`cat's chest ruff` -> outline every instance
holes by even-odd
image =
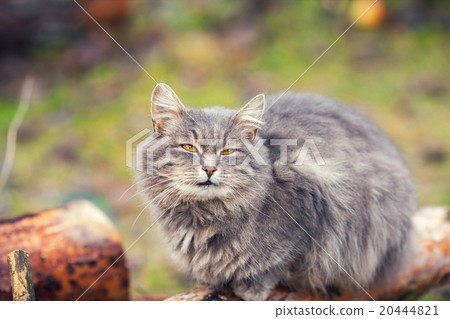
[[[235,260],[237,256],[243,256],[245,252],[251,250],[248,246],[248,241],[244,240],[245,236],[239,234],[242,229],[242,223],[245,223],[245,218],[240,220],[241,223],[231,218],[225,220],[213,215],[209,215],[206,211],[202,215],[197,208],[195,211],[177,211],[172,217],[167,219],[164,228],[167,237],[168,237],[170,245],[177,258],[184,263],[197,278],[203,278],[213,276],[224,280],[233,274],[236,268],[241,264]]]
[[[246,246],[240,241],[238,237],[231,239],[211,227],[204,228],[186,228],[179,231],[179,236],[174,242],[172,247],[178,257],[187,267],[192,275],[199,280],[211,283],[224,283],[230,280],[235,274],[237,269],[245,265],[247,257],[243,256],[243,250]]]

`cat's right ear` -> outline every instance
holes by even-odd
[[[151,114],[153,125],[154,130],[159,133],[163,133],[165,129],[172,124],[175,124],[183,118],[186,113],[186,109],[174,91],[167,85],[163,83],[158,83],[154,89],[152,94],[151,101]]]
[[[232,119],[239,129],[245,133],[250,140],[252,140],[255,138],[257,130],[263,122],[261,121],[265,106],[265,98],[264,94],[259,94],[252,99],[233,116]]]

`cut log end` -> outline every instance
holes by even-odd
[[[0,220],[0,257],[0,290],[0,300],[11,300],[11,288],[6,255],[17,248],[28,252],[31,265],[35,291],[38,300],[128,300],[129,278],[128,266],[125,259],[119,233],[110,220],[96,206],[86,201],[75,201],[62,206],[35,214],[23,215],[17,218]]]

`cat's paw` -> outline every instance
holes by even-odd
[[[264,285],[256,284],[250,284],[243,282],[234,282],[230,285],[233,288],[234,294],[244,300],[251,301],[263,301],[267,299],[272,291],[272,287],[265,287]]]

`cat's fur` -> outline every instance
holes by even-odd
[[[266,299],[274,286],[279,283],[298,289],[310,288],[324,291],[330,287],[359,289],[392,276],[403,257],[409,241],[410,217],[415,208],[414,191],[409,173],[398,151],[385,135],[364,116],[337,102],[317,95],[291,93],[268,96],[266,103],[263,95],[257,96],[238,112],[218,107],[207,109],[186,109],[168,85],[160,84],[154,90],[152,98],[152,117],[155,130],[144,150],[152,148],[159,142],[165,142],[152,153],[143,152],[143,171],[136,173],[136,178],[153,214],[157,218],[166,239],[185,270],[201,282],[220,287],[228,282],[237,295],[248,300]],[[313,141],[324,163],[312,155],[300,165],[295,164],[305,140]],[[287,165],[283,165],[279,146],[270,144],[273,139],[296,139],[297,146],[287,146]],[[265,140],[258,153],[265,165],[251,155],[243,139],[255,146]],[[208,179],[204,166],[214,166],[218,169],[211,177],[212,186],[196,185]],[[240,150],[228,155],[220,155],[220,150],[231,147],[226,144],[233,139],[238,140],[232,148]],[[182,148],[182,144],[192,144],[199,152],[189,152]],[[214,145],[198,145],[200,139],[214,139]],[[147,171],[147,165],[152,165],[152,174]]]

